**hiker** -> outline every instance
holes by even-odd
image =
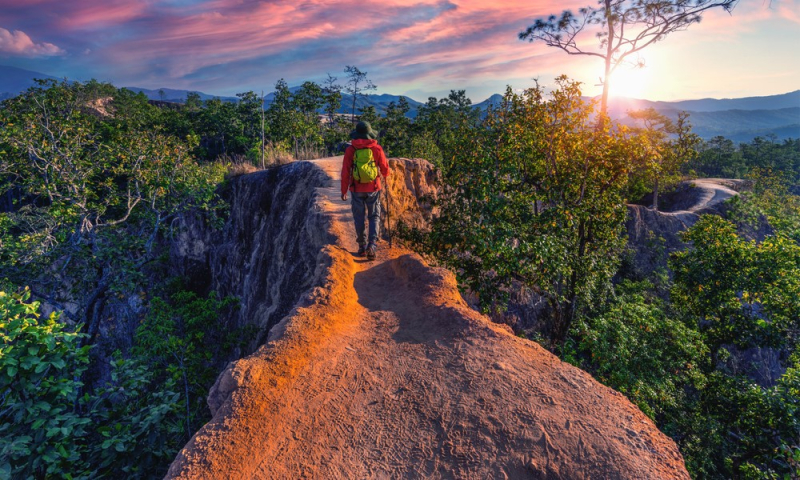
[[[349,190],[352,194],[351,207],[356,231],[356,235],[359,248],[357,256],[362,257],[366,254],[368,260],[374,260],[376,253],[381,210],[380,199],[381,183],[380,176],[388,177],[389,173],[388,162],[382,148],[377,142],[377,134],[368,122],[360,121],[350,135],[352,143],[345,151],[341,175],[341,199],[346,202]],[[369,236],[365,237],[365,211],[369,222]]]

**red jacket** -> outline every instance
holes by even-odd
[[[373,192],[381,189],[381,185],[380,176],[373,182],[365,184],[353,181],[352,176],[353,159],[355,154],[355,149],[370,148],[373,153],[373,157],[380,172],[383,177],[388,177],[390,173],[387,159],[381,146],[374,139],[354,139],[351,146],[346,148],[341,174],[341,192],[343,196],[348,190],[352,192]]]

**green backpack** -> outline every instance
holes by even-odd
[[[365,148],[363,149],[355,149],[355,153],[353,163],[353,178],[359,183],[370,183],[374,182],[378,175],[378,168],[373,157],[373,153],[371,148]]]

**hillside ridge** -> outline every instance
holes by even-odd
[[[179,453],[166,478],[386,478],[409,477],[438,478],[689,478],[675,444],[622,395],[598,383],[589,374],[562,362],[534,342],[515,337],[506,327],[495,324],[468,307],[460,295],[453,275],[443,269],[429,267],[420,257],[402,247],[381,244],[376,262],[356,258],[348,204],[338,199],[338,178],[341,156],[312,162],[328,175],[331,183],[317,189],[317,208],[326,220],[333,241],[319,250],[315,280],[296,307],[270,333],[267,343],[250,356],[231,364],[219,377],[208,398],[214,416]],[[393,159],[392,206],[400,192],[420,190],[419,177],[401,176],[406,161]]]

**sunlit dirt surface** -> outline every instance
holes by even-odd
[[[517,337],[467,307],[459,295],[453,275],[441,269],[429,267],[417,256],[401,247],[380,243],[377,260],[370,262],[353,256],[356,249],[348,204],[339,200],[338,179],[341,157],[314,162],[331,176],[331,187],[319,189],[319,207],[327,214],[336,241],[319,252],[318,284],[271,333],[268,344],[224,371],[210,394],[217,409],[212,420],[196,434],[174,461],[166,478],[196,479],[293,478],[478,478],[660,479],[689,478],[675,444],[622,395],[597,383],[587,373],[563,363],[535,343]]]

